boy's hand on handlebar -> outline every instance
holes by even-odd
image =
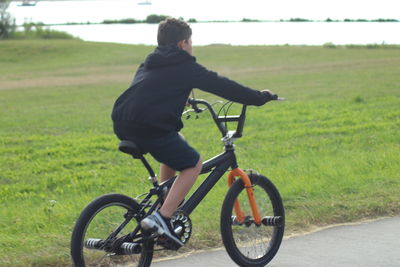
[[[260,92],[266,92],[270,94],[271,95],[273,95],[273,92],[272,91],[268,89],[265,89]]]
[[[269,98],[268,101],[275,100],[279,99],[278,98],[278,95],[273,93],[273,92],[267,89],[263,90],[261,92],[266,95],[268,95]]]

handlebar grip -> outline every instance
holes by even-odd
[[[279,98],[277,94],[273,94],[271,97],[271,100],[278,100]]]

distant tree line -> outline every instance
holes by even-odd
[[[260,22],[260,20],[254,19],[244,18],[240,21],[243,22]]]
[[[13,34],[9,36],[9,39],[79,39],[68,33],[61,31],[45,28],[45,25],[42,23],[24,23],[23,26],[23,31],[15,31]]]
[[[106,24],[124,24],[145,23],[156,24],[164,20],[169,16],[165,15],[161,15],[151,14],[146,19],[142,20],[138,20],[133,18],[129,18],[117,20],[105,20],[101,23]],[[359,19],[351,19],[339,20],[335,20],[328,18],[323,22],[399,22],[399,20],[393,19],[377,19],[373,20]],[[291,18],[287,20],[282,19],[278,22],[316,22],[313,20],[302,18]],[[256,19],[244,18],[239,22],[272,22],[270,21],[260,20]],[[195,18],[191,18],[186,21],[192,23],[198,22]],[[212,21],[206,21],[209,22],[231,22],[233,21],[221,20],[216,20]],[[181,16],[179,19],[184,20]]]
[[[293,22],[311,22],[312,20],[301,18],[292,18],[288,21]]]
[[[15,32],[16,28],[16,24],[14,19],[13,18],[10,13],[7,12],[10,2],[10,0],[0,0],[0,39],[6,39]]]
[[[117,24],[115,23],[127,24],[142,23],[157,24],[169,17],[171,16],[164,15],[150,14],[152,15],[148,15],[145,20],[139,20],[131,18],[129,18],[118,20],[104,20],[103,23],[106,24]],[[193,23],[197,22],[197,20],[193,18],[191,18],[186,22]],[[184,20],[181,16],[179,19]]]
[[[355,20],[349,19],[344,19],[344,22],[399,22],[399,20],[393,19],[384,19],[381,18],[377,19],[369,20],[363,19],[359,19]]]
[[[161,15],[151,14],[152,15],[148,15],[145,20],[138,20],[133,18],[129,18],[117,20],[104,20],[103,23],[106,24],[114,24],[118,23],[125,24],[146,23],[155,24],[160,22],[164,20],[170,16],[165,15]]]
[[[393,19],[375,19],[371,20],[363,19],[344,19],[343,21],[341,20],[334,20],[330,18],[328,18],[323,21],[325,22],[400,22],[399,20]],[[288,21],[289,22],[314,22],[314,20],[312,20],[301,18],[292,18],[288,20],[279,20],[282,22]]]

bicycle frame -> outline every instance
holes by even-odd
[[[243,181],[247,191],[255,223],[259,225],[261,224],[261,219],[259,215],[252,190],[250,179],[237,165],[236,156],[233,149],[228,149],[228,150],[204,162],[201,173],[202,174],[211,172],[179,210],[182,211],[188,215],[193,211],[231,166],[232,169],[228,176],[228,185],[230,186],[233,182],[235,176],[239,176]],[[174,177],[156,187],[151,188],[150,191],[143,200],[138,204],[142,207],[141,211],[132,216],[143,218],[152,213],[160,203],[163,196],[162,192],[170,188],[177,177]],[[137,226],[131,233],[124,237],[122,242],[133,240],[141,227]],[[237,220],[241,223],[244,219],[243,211],[241,213],[238,203],[235,206],[235,212],[237,215]],[[157,199],[151,206],[150,209],[144,213],[144,209],[149,206],[146,205],[150,199],[155,194],[159,195]],[[112,237],[116,235],[118,231],[118,229],[109,236],[107,240],[112,239]],[[133,217],[125,219],[129,220]]]

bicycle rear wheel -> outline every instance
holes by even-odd
[[[242,180],[239,179],[233,183],[225,198],[222,208],[221,215],[221,234],[224,245],[228,253],[234,262],[241,266],[264,266],[273,259],[279,248],[283,237],[284,229],[284,208],[279,193],[273,184],[265,177],[261,175],[251,174],[249,176],[252,182],[254,195],[261,218],[263,218],[261,225],[256,225],[253,219],[250,204]],[[241,210],[245,216],[245,220],[239,221],[235,215],[234,205],[237,199]]]
[[[83,267],[86,266],[150,266],[153,254],[153,248],[154,244],[153,240],[147,240],[143,239],[143,235],[139,230],[134,238],[123,244],[121,242],[121,238],[132,232],[137,227],[138,223],[133,215],[139,212],[139,204],[131,198],[120,194],[110,194],[99,197],[89,204],[82,212],[76,223],[72,234],[71,243],[71,255],[75,266]],[[115,237],[109,238],[113,232]]]

